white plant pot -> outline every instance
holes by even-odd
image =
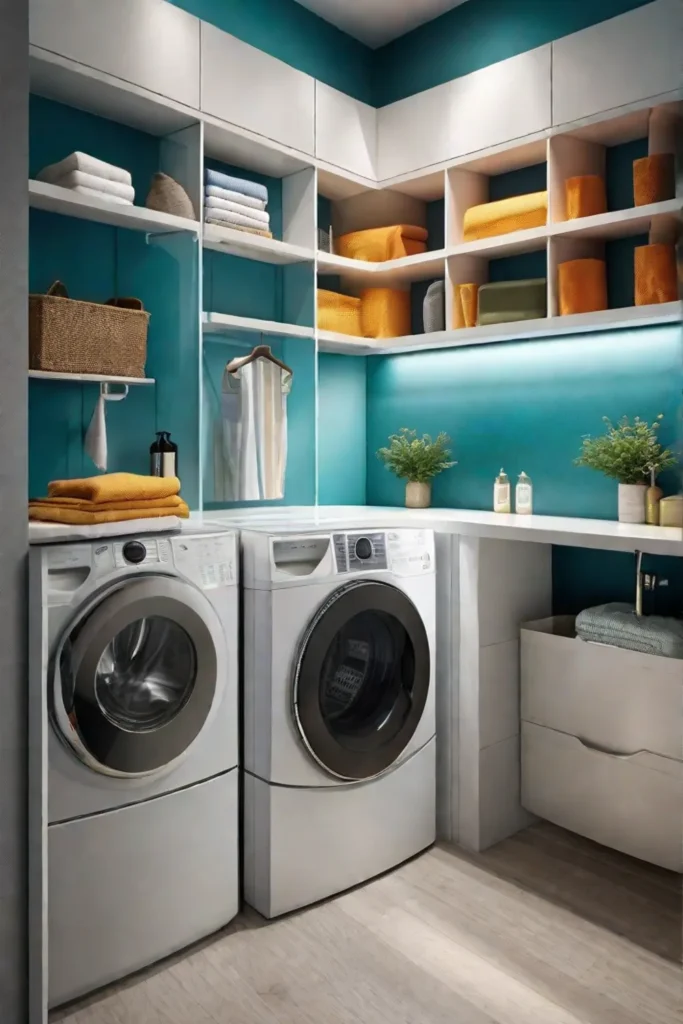
[[[646,502],[646,484],[630,484],[618,483],[618,518],[620,522],[636,524],[645,524]]]
[[[407,483],[405,505],[409,508],[426,508],[430,506],[431,496],[431,484],[428,482],[425,483],[412,481]]]

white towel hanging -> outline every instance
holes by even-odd
[[[105,399],[104,395],[101,391],[85,436],[85,451],[100,471],[107,471],[107,445]]]

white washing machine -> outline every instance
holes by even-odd
[[[435,722],[434,699],[435,579],[433,534],[428,530],[317,531],[304,532],[242,532],[244,670],[243,679],[244,737],[244,894],[247,902],[269,918],[316,902],[373,877],[425,849],[435,841]]]
[[[224,926],[237,913],[239,896],[238,716],[238,558],[235,533],[215,527],[198,527],[177,535],[128,537],[32,547],[30,553],[30,699],[41,712],[33,715],[32,758],[42,758],[42,779],[48,790],[42,819],[43,866],[31,874],[42,907],[42,925],[49,963],[49,1006],[59,1005],[151,963]]]

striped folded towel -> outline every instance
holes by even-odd
[[[264,222],[243,214],[211,207],[206,209],[205,214],[205,219],[215,222],[247,227],[261,230],[268,229],[268,222]]]
[[[132,184],[131,174],[126,170],[79,151],[75,151],[61,161],[43,168],[37,176],[37,180],[54,183],[74,171],[79,171],[128,185]]]
[[[80,185],[76,185],[68,189],[71,191],[98,199],[102,201],[122,205],[134,205],[132,200],[122,198],[116,195],[96,189]]]
[[[227,223],[223,221],[212,219],[210,215],[205,218],[205,223],[221,230],[231,230],[258,235],[268,238],[273,238],[271,230],[262,230],[252,227],[248,227],[240,225]]]
[[[228,201],[214,197],[208,196],[205,199],[205,208],[207,211],[211,209],[223,211],[242,215],[261,222],[267,227],[269,223],[270,217],[266,211],[254,209],[237,202]]]
[[[72,171],[56,181],[50,183],[64,188],[71,189],[82,187],[114,196],[132,203],[135,197],[135,191],[132,185],[128,185],[99,176],[79,171]]]
[[[205,185],[205,197],[211,197],[231,202],[237,202],[254,209],[260,210],[264,210],[267,204],[265,200],[255,198],[255,197],[213,185]]]
[[[578,637],[585,641],[608,645],[657,656],[683,659],[683,620],[659,616],[649,616],[637,617],[633,606],[616,602],[586,609],[577,616],[575,628]]]
[[[229,175],[206,168],[205,173],[205,183],[209,186],[216,186],[220,188],[240,193],[263,201],[267,203],[268,199],[268,191],[265,186],[254,182]]]

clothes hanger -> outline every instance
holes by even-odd
[[[266,359],[279,367],[286,372],[293,375],[292,369],[274,356],[269,346],[263,344],[255,347],[250,354],[245,357],[233,359],[226,367],[228,372],[233,373],[257,359],[262,358]]]

